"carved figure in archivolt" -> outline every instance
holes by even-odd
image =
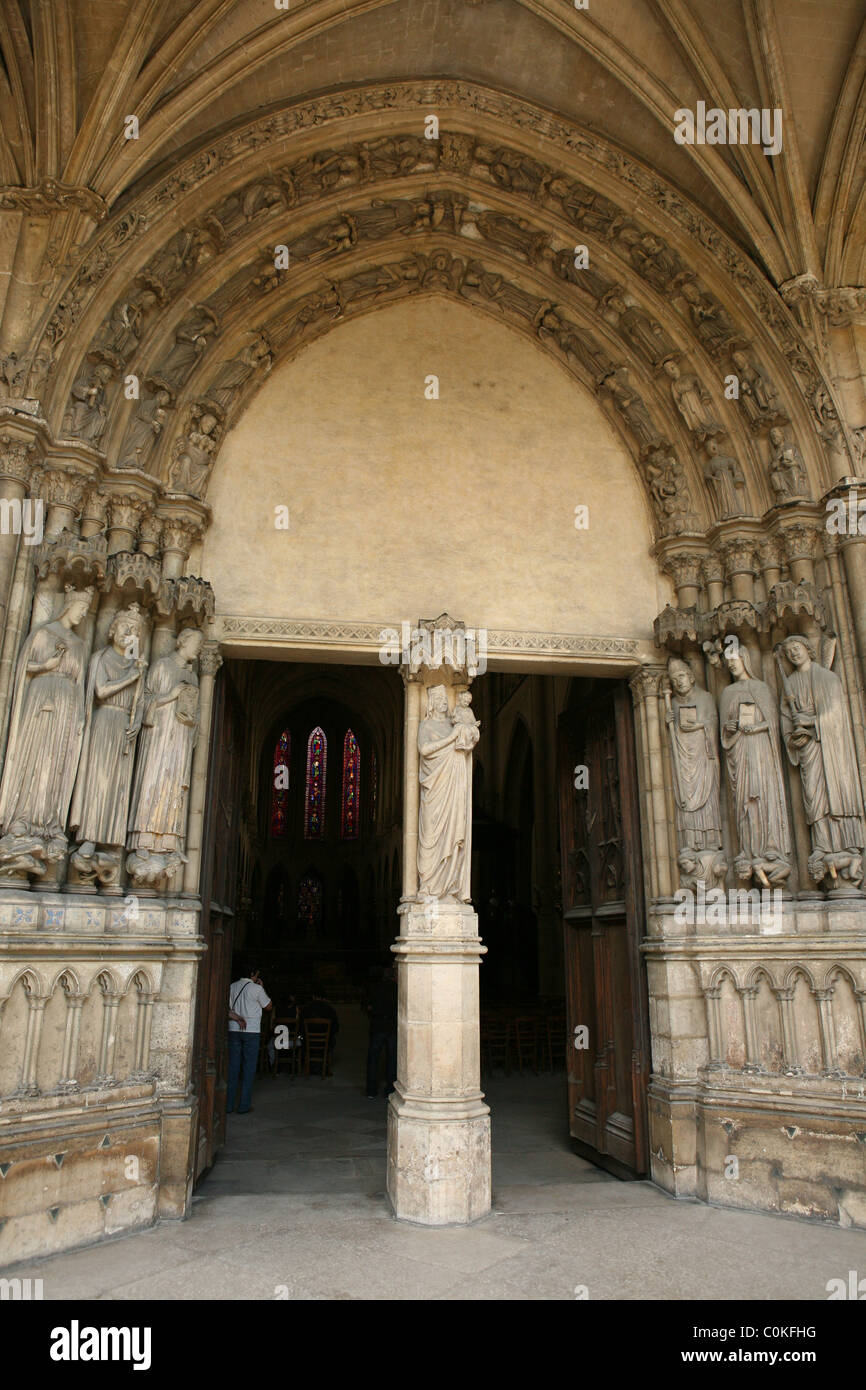
[[[68,585],[65,600],[59,616],[34,628],[24,644],[17,666],[9,738],[0,793],[0,829],[5,837],[0,844],[0,861],[8,858],[7,851],[26,840],[59,841],[65,850],[64,831],[78,763],[85,720],[84,701],[85,643],[74,631],[89,609],[94,589],[78,590]],[[31,847],[37,858],[45,858],[45,847]]]
[[[620,366],[602,378],[598,389],[609,394],[618,410],[643,448],[657,443],[660,437],[659,432],[653,423],[643,399],[631,383],[628,368],[624,366]]]
[[[221,431],[217,417],[204,409],[201,405],[195,403],[190,412],[190,426],[187,434],[175,442],[172,452],[172,461],[169,471],[169,485],[172,492],[202,497],[206,489],[214,454],[218,446]]]
[[[710,354],[717,355],[724,349],[734,335],[733,325],[718,305],[708,296],[702,293],[694,282],[688,280],[682,285],[681,292],[689,306],[689,312],[697,335]]]
[[[107,425],[106,387],[113,374],[112,366],[103,362],[97,364],[90,372],[76,379],[71,390],[71,401],[64,414],[62,428],[64,435],[95,443],[101,438]]]
[[[680,534],[685,531],[699,529],[699,523],[694,511],[684,467],[666,442],[662,440],[658,447],[648,450],[643,459],[643,466],[652,497],[657,517],[663,534]]]
[[[200,630],[187,628],[177,636],[175,651],[153,662],[146,678],[142,724],[129,821],[127,848],[132,852],[127,859],[127,869],[135,883],[153,883],[170,879],[184,861],[187,792],[190,784],[192,757],[198,729],[198,679],[193,667],[204,639]]]
[[[134,299],[119,300],[115,303],[108,318],[94,339],[94,347],[116,354],[124,360],[132,353],[140,341],[145,321],[150,311],[156,303],[157,297],[153,290],[145,289]]]
[[[648,363],[654,366],[669,354],[673,345],[660,324],[643,313],[618,285],[614,285],[602,297],[601,306],[604,310],[604,317],[615,326],[619,327],[632,345]]]
[[[273,364],[273,354],[267,336],[263,333],[256,333],[251,341],[238,356],[221,364],[207,389],[208,399],[215,401],[224,413],[228,410],[241,387],[249,380],[258,368],[267,373]]]
[[[99,866],[104,883],[104,866],[94,861],[94,851],[114,850],[115,870],[119,871],[120,852],[125,843],[135,747],[143,712],[141,696],[146,662],[140,653],[144,619],[136,603],[115,616],[108,633],[109,643],[91,656],[85,701],[87,714],[79,766],[70,816],[70,827],[76,829],[82,863],[76,866],[74,854],[71,862],[85,877]]]
[[[862,880],[862,854],[866,839],[863,800],[849,711],[842,681],[829,667],[818,663],[813,645],[805,638],[795,634],[785,639],[777,653],[782,684],[781,721],[782,734],[791,764],[799,767],[807,822],[810,828],[812,851],[808,870],[817,883],[829,877],[833,889],[839,891],[838,876],[854,888]],[[794,669],[789,675],[781,664],[782,651]]]
[[[778,393],[762,369],[755,363],[751,361],[741,348],[731,352],[731,359],[735,367],[739,385],[739,397],[740,403],[749,420],[751,426],[755,431],[784,417],[777,407]]]
[[[700,441],[708,436],[721,433],[722,428],[712,415],[710,396],[694,374],[682,374],[676,362],[671,359],[664,363],[664,370],[671,381],[671,394],[674,402],[687,427]]]
[[[739,463],[733,456],[721,454],[717,440],[710,436],[705,443],[707,458],[703,471],[713,499],[717,520],[746,515],[743,497],[745,486],[745,476]]]
[[[808,476],[802,456],[796,443],[785,439],[784,431],[778,427],[770,429],[770,440],[773,451],[770,463],[770,477],[771,485],[778,501],[783,502],[799,497],[807,497],[809,493]]]
[[[172,400],[171,392],[164,386],[158,386],[155,392],[141,401],[134,415],[121,448],[118,468],[144,468],[164,428]]]
[[[739,840],[739,853],[734,863],[738,876],[744,881],[754,876],[764,888],[783,882],[790,874],[790,836],[783,778],[777,707],[769,686],[753,676],[746,647],[731,644],[729,639],[724,658],[733,679],[720,696],[721,743],[726,753],[726,764]]]
[[[210,338],[218,332],[219,325],[213,313],[204,306],[198,306],[175,330],[175,344],[163,362],[154,372],[154,376],[166,382],[176,390],[185,384],[205,349]]]
[[[465,700],[457,706],[454,716],[450,715],[447,691],[443,684],[428,689],[427,717],[421,721],[418,735],[420,796],[418,854],[419,898],[469,902],[471,898],[472,750],[479,739],[479,725]]]
[[[663,294],[669,292],[672,281],[681,272],[681,265],[677,256],[660,239],[649,233],[641,234],[634,241],[632,232],[628,229],[623,229],[622,236],[629,244],[629,253],[632,263],[640,274],[651,284]]]
[[[724,878],[726,867],[723,857],[719,866],[721,846],[719,723],[715,701],[707,691],[696,686],[695,676],[687,662],[676,656],[668,660],[668,673],[671,689],[665,689],[665,719],[671,746],[678,846],[686,854],[680,858],[680,867],[687,875],[695,860],[704,871],[704,881],[715,887],[718,876]]]

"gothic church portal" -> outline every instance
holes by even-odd
[[[622,1176],[646,1176],[677,1197],[866,1226],[866,895],[864,889],[866,526],[858,523],[866,429],[861,0],[795,22],[786,0],[750,5],[623,3],[582,11],[556,0],[440,0],[278,6],[175,0],[105,6],[2,0],[0,84],[0,752],[0,1262],[11,1262],[183,1216],[225,1136],[225,1012],[232,948],[278,949],[287,894],[303,907],[297,958],[315,955],[325,901],[337,901],[361,948],[393,953],[399,981],[398,1073],[388,1110],[387,1193],[397,1217],[434,1225],[472,1222],[490,1211],[490,1113],[481,1088],[479,982],[485,971],[540,997],[565,993],[569,1040],[564,1124],[577,1150]],[[674,134],[697,106],[776,112],[779,141],[684,142]],[[508,945],[482,929],[503,873],[532,926]],[[272,798],[281,756],[290,770],[285,803]]]

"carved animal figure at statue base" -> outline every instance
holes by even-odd
[[[177,852],[163,854],[137,851],[129,855],[126,862],[127,871],[132,882],[138,890],[170,891],[172,886],[171,880],[188,861],[186,856]]]

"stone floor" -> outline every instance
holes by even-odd
[[[228,1143],[194,1198],[191,1218],[96,1247],[20,1266],[16,1273],[43,1278],[45,1299],[105,1300],[274,1299],[570,1300],[575,1299],[826,1299],[826,1281],[866,1265],[866,1237],[861,1233],[675,1201],[647,1182],[622,1183],[571,1154],[563,1130],[563,1076],[497,1076],[486,1087],[494,1117],[494,1208],[491,1216],[471,1228],[431,1229],[407,1226],[392,1219],[384,1191],[385,1102],[366,1099],[362,1083],[362,1051],[343,1045],[333,1079],[259,1079],[252,1114],[230,1117]]]

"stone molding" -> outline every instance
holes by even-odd
[[[214,620],[214,636],[225,645],[233,640],[250,642],[265,639],[302,645],[345,646],[379,648],[385,640],[382,634],[400,628],[398,624],[269,617],[256,617],[217,614]],[[593,636],[497,629],[488,629],[487,634],[487,653],[559,657],[565,659],[595,656],[635,664],[640,661],[643,644],[636,638]]]

